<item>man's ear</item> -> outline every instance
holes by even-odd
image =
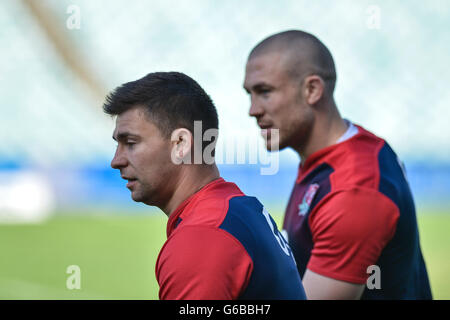
[[[171,159],[174,164],[191,164],[191,152],[193,141],[193,135],[188,129],[184,128],[178,128],[173,131],[171,135]]]
[[[325,83],[323,79],[319,76],[317,75],[310,75],[305,78],[303,84],[303,88],[304,96],[306,101],[309,105],[313,105],[317,103],[323,96],[325,91]]]

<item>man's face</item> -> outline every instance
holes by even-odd
[[[258,55],[251,58],[247,63],[244,87],[251,97],[251,103],[249,115],[256,118],[258,124],[261,129],[267,129],[266,146],[268,150],[273,150],[271,145],[276,137],[271,130],[274,129],[279,129],[279,148],[280,150],[286,147],[301,148],[306,144],[314,121],[314,116],[309,105],[306,104],[302,96],[300,80],[296,81],[288,74],[286,65],[288,65],[287,56],[276,52]]]
[[[171,162],[170,151],[170,140],[163,137],[160,131],[151,121],[143,109],[137,107],[124,112],[117,117],[113,137],[118,143],[115,155],[111,163],[111,167],[115,169],[119,169],[123,179],[128,180],[126,187],[131,191],[131,197],[135,201],[157,206],[163,203],[169,199],[171,195],[170,182],[176,170],[175,165]]]

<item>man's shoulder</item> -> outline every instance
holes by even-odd
[[[326,162],[333,168],[332,178],[332,183],[333,189],[355,187],[378,188],[379,170],[379,158],[380,152],[387,144],[385,140],[381,138],[361,127],[357,125],[359,133],[353,138],[346,141],[336,148],[336,152],[329,157]]]
[[[387,188],[389,189],[391,185],[400,186],[405,186],[405,174],[403,165],[396,154],[387,141],[360,127],[361,133],[344,146],[338,153],[336,157],[331,159],[330,164],[333,168],[332,185],[335,190],[340,188],[359,187],[372,188],[381,191]]]
[[[336,194],[345,195],[354,193],[345,190],[360,190],[364,193],[371,189],[375,194],[379,194],[380,185],[380,181],[384,173],[382,164],[397,164],[397,159],[395,154],[389,146],[386,141],[361,127],[357,126],[359,131],[358,134],[347,140],[334,146],[317,164],[306,173],[301,180],[297,180],[299,190],[305,190],[305,201],[311,192],[311,198],[315,195],[315,200],[310,203],[317,203],[325,197],[329,198]]]
[[[345,156],[356,156],[360,157],[363,156],[367,157],[372,158],[376,157],[376,150],[379,150],[386,142],[385,140],[369,131],[358,125],[354,125],[358,128],[358,134],[346,141],[340,144],[338,147],[339,150],[344,150]]]
[[[251,248],[257,247],[257,239],[267,235],[267,221],[269,213],[265,218],[265,210],[263,205],[256,197],[248,196],[243,193],[237,188],[231,187],[228,192],[219,194],[212,192],[204,197],[198,199],[189,209],[190,211],[185,218],[181,217],[183,219],[173,233],[173,237],[188,230],[196,230],[197,234],[208,233],[210,229],[214,229],[220,233],[220,237],[230,237],[245,247],[247,251],[252,252]],[[196,234],[189,231],[192,234]]]
[[[188,206],[180,217],[180,226],[201,226],[218,227],[224,219],[228,211],[230,204],[230,200],[237,197],[242,197],[246,195],[240,190],[236,184],[223,180],[201,193],[202,194],[193,201]]]

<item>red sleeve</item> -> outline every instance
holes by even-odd
[[[163,300],[176,300],[180,299],[195,300],[221,300],[236,299],[246,287],[253,269],[253,263],[247,252],[240,242],[224,230],[211,227],[186,226],[176,232],[166,243],[162,249],[156,265],[156,276],[160,287],[159,298]]]
[[[368,276],[366,267],[376,264],[383,249],[394,235],[399,215],[399,211],[396,205],[387,197],[375,190],[357,188],[352,190],[339,191],[326,198],[314,209],[309,218],[309,223],[312,234],[314,245],[307,268],[316,273],[335,279],[353,283],[364,284]]]

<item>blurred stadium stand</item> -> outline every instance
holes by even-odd
[[[42,212],[75,209],[103,208],[112,212],[154,212],[146,207],[132,202],[124,182],[108,165],[116,146],[111,138],[114,120],[102,114],[101,103],[106,93],[121,83],[139,78],[150,72],[175,70],[187,73],[199,82],[212,97],[218,107],[221,129],[221,140],[259,135],[254,121],[247,116],[248,100],[242,88],[246,56],[253,45],[268,35],[283,30],[295,28],[307,30],[317,35],[328,45],[336,60],[338,75],[336,98],[342,114],[387,139],[406,164],[409,179],[418,207],[450,208],[450,131],[449,120],[450,84],[449,41],[450,17],[448,1],[410,1],[407,6],[396,2],[376,1],[341,1],[332,4],[326,1],[259,1],[242,3],[238,1],[215,2],[209,1],[96,1],[24,0],[0,2],[0,103],[1,107],[0,128],[0,190],[18,190],[17,200],[31,203],[35,192],[23,190],[41,190],[43,201],[35,205],[36,215],[45,216]],[[236,182],[246,193],[257,196],[264,202],[285,205],[297,171],[297,157],[289,150],[280,154],[280,172],[274,176],[259,175],[259,165],[221,165],[221,172],[225,179]],[[66,11],[71,4],[80,9],[81,29],[68,29],[66,23],[71,14]],[[368,7],[375,4],[380,8],[380,27],[374,29],[367,27]],[[0,200],[0,211],[11,211],[11,195],[6,192]],[[16,187],[25,173],[29,189]]]

